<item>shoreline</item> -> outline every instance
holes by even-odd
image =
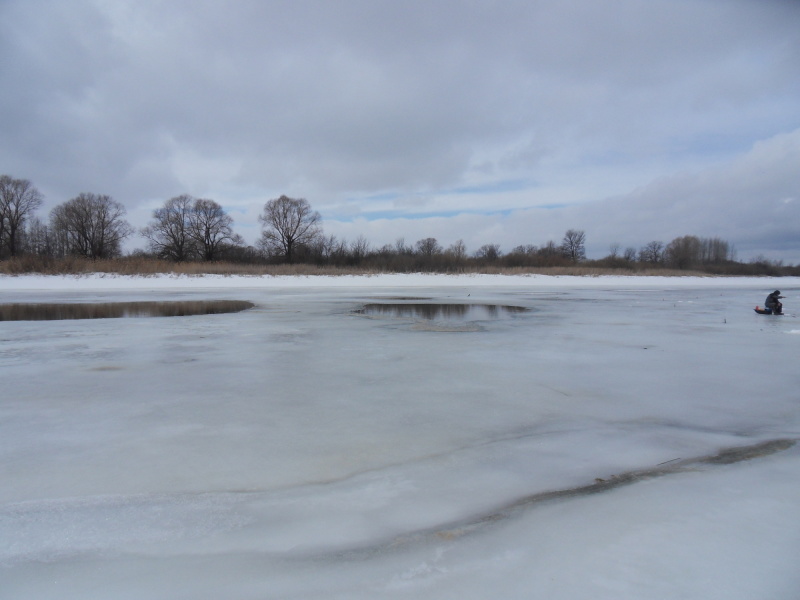
[[[124,275],[101,273],[71,275],[0,275],[0,300],[3,292],[60,291],[86,291],[165,290],[176,289],[187,290],[240,288],[247,289],[378,287],[460,287],[466,286],[558,289],[563,288],[636,288],[659,289],[682,288],[727,288],[731,287],[789,289],[800,287],[800,277],[704,276],[610,275],[476,274],[441,274],[419,273],[406,274],[322,275],[190,275],[180,274]]]

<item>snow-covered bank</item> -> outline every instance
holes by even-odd
[[[217,289],[224,288],[257,289],[331,287],[462,287],[466,286],[485,287],[499,286],[503,287],[570,288],[592,289],[603,288],[636,289],[673,289],[683,287],[714,288],[732,287],[774,289],[776,285],[786,288],[800,286],[800,278],[726,277],[600,276],[500,275],[469,274],[454,275],[415,273],[417,274],[399,274],[320,276],[239,276],[209,275],[195,276],[179,275],[125,276],[109,274],[69,275],[36,275],[0,276],[0,290],[21,290],[25,291],[48,290],[92,291],[103,290],[128,290]]]

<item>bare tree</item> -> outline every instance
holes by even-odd
[[[536,258],[538,250],[537,246],[530,244],[517,245],[508,253],[504,256],[504,265],[508,267],[518,267],[536,264],[538,258]]]
[[[395,242],[395,250],[398,255],[409,255],[413,254],[413,248],[407,246],[403,237],[399,237]]]
[[[532,256],[536,254],[538,250],[537,246],[530,244],[525,244],[517,246],[512,249],[511,254],[528,256]]]
[[[350,251],[352,259],[355,264],[360,264],[370,251],[370,244],[364,235],[360,235],[357,239],[350,244]]]
[[[0,251],[5,244],[11,257],[18,255],[18,237],[25,221],[42,203],[42,195],[28,180],[20,179],[15,179],[7,175],[1,175],[0,180]]]
[[[485,244],[478,249],[475,253],[475,257],[481,260],[492,262],[497,260],[501,256],[500,247],[498,244]]]
[[[331,248],[331,259],[337,264],[345,264],[347,260],[349,244],[345,238],[337,239],[333,236],[330,236],[333,242]]]
[[[705,238],[701,240],[701,260],[705,263],[722,263],[728,261],[733,261],[735,258],[735,249],[726,241],[719,238]]]
[[[320,222],[321,218],[318,212],[314,211],[306,199],[293,199],[284,195],[279,198],[266,202],[262,215],[258,218],[264,228],[260,241],[261,248],[270,255],[281,254],[288,263],[293,261],[297,247],[305,245],[312,245],[321,234]]]
[[[544,257],[551,257],[555,256],[559,254],[559,248],[553,240],[549,240],[546,244],[542,246],[537,250],[537,254]]]
[[[196,245],[204,260],[211,261],[218,257],[219,251],[225,244],[238,245],[243,245],[245,241],[232,230],[233,220],[216,201],[205,199],[197,199],[194,203],[190,214],[190,218],[188,235]]]
[[[627,247],[623,254],[623,259],[629,262],[636,262],[637,253],[636,249],[633,247]]]
[[[428,238],[421,239],[416,242],[416,250],[418,254],[429,258],[442,252],[442,247],[435,238],[430,237]]]
[[[639,261],[645,263],[658,264],[663,261],[663,254],[664,246],[661,241],[651,241],[640,249],[639,254]]]
[[[463,262],[467,257],[467,250],[463,240],[459,239],[448,247],[446,251],[449,257],[459,263]]]
[[[584,231],[580,230],[569,229],[565,234],[561,246],[561,250],[565,257],[576,263],[586,258],[585,243],[586,236]]]
[[[150,250],[161,257],[180,262],[191,258],[193,253],[192,241],[189,234],[193,204],[193,198],[188,195],[181,195],[167,200],[163,207],[154,210],[152,222],[140,232],[149,242]]]
[[[694,236],[683,236],[672,240],[666,247],[664,251],[664,255],[665,259],[670,265],[679,269],[688,269],[692,267],[700,261],[701,247],[701,240]]]
[[[338,244],[337,238],[333,235],[328,236],[320,235],[315,240],[312,246],[312,253],[320,262],[325,262],[330,260]]]
[[[181,195],[166,201],[163,207],[155,210],[150,224],[141,230],[141,234],[149,240],[150,249],[160,256],[177,261],[199,258],[209,261],[216,259],[222,247],[243,245],[244,241],[232,229],[233,220],[216,201],[205,199],[195,199],[188,195]]]
[[[135,231],[124,218],[125,207],[108,196],[89,193],[83,193],[78,196],[54,208],[51,212],[51,228],[63,237],[66,252],[93,259],[113,257],[121,254],[121,242]]]
[[[38,216],[33,216],[27,220],[26,226],[23,232],[23,239],[21,245],[24,253],[37,256],[53,256],[52,237],[49,228]]]

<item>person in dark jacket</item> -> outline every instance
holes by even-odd
[[[765,308],[770,311],[771,314],[782,314],[782,303],[778,300],[785,297],[780,295],[780,291],[776,290],[767,296],[765,303]]]

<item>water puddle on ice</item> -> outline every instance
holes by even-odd
[[[239,312],[254,307],[251,302],[232,300],[210,300],[208,301],[152,301],[97,303],[60,303],[0,304],[0,321],[64,320],[118,318],[153,317],[171,317],[228,313]]]
[[[370,303],[355,311],[357,314],[373,317],[377,317],[416,321],[415,329],[424,330],[447,331],[475,331],[479,330],[478,322],[490,321],[509,318],[520,313],[530,310],[523,307],[503,305],[477,304],[403,303]]]

